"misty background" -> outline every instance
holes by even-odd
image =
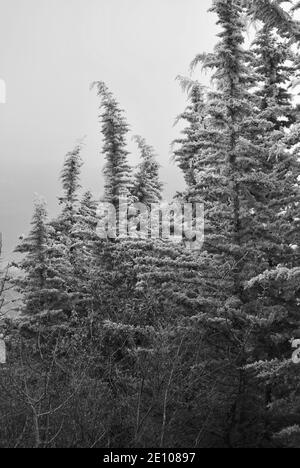
[[[82,183],[85,189],[91,189],[96,198],[101,198],[103,187],[100,127],[98,122],[99,102],[95,92],[89,90],[90,83],[96,80],[105,81],[124,109],[133,134],[140,134],[155,148],[161,166],[161,177],[165,185],[165,197],[169,198],[184,186],[182,175],[171,160],[170,143],[179,133],[180,127],[173,128],[174,119],[186,107],[186,98],[175,79],[178,74],[187,75],[190,62],[197,53],[212,50],[215,40],[216,28],[214,15],[206,13],[212,0],[0,0],[0,78],[5,80],[7,88],[7,104],[0,104],[0,230],[3,234],[4,260],[9,257],[21,234],[28,232],[35,193],[46,198],[51,216],[57,212],[57,195],[60,191],[59,175],[65,155],[82,138],[86,136],[82,155],[84,160]],[[136,145],[129,140],[130,161],[134,166],[138,162]],[[202,80],[207,85],[209,80],[205,75]]]

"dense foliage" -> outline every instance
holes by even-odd
[[[300,418],[299,367],[292,360],[292,340],[300,337],[299,190],[300,170],[299,147],[300,113],[294,98],[293,84],[299,80],[298,23],[274,1],[214,0],[211,11],[216,15],[219,29],[217,45],[211,53],[199,54],[192,62],[193,74],[200,63],[212,76],[212,87],[206,90],[197,79],[179,78],[188,96],[188,105],[177,121],[184,121],[184,129],[173,144],[174,159],[184,174],[186,185],[184,192],[176,195],[176,202],[203,203],[205,208],[205,235],[202,249],[190,249],[186,239],[156,238],[142,234],[140,216],[135,237],[99,238],[96,230],[102,215],[91,192],[81,193],[80,172],[82,163],[80,145],[66,156],[61,177],[63,194],[59,199],[62,210],[55,219],[49,220],[44,201],[37,201],[29,234],[16,249],[22,255],[15,287],[22,292],[24,300],[22,315],[1,325],[6,335],[8,363],[0,368],[0,447],[68,447],[124,447],[259,448],[300,447]],[[112,203],[119,215],[121,197],[147,208],[163,199],[155,150],[141,137],[134,137],[142,159],[135,171],[129,165],[127,143],[129,127],[117,100],[102,81],[94,84],[100,98],[105,184],[103,201]],[[246,47],[245,14],[262,20],[251,45]],[[0,310],[3,290],[0,279]],[[136,213],[127,214],[132,221]]]

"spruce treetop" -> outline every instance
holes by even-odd
[[[104,196],[104,201],[117,204],[120,197],[130,197],[132,185],[132,170],[128,162],[127,137],[129,128],[124,116],[124,111],[120,109],[119,105],[113,95],[109,90],[105,83],[101,82],[94,82],[91,87],[97,89],[97,93],[100,98],[100,108],[102,112],[100,119],[102,123],[102,133],[104,142],[102,151],[106,161],[103,172],[105,177]]]
[[[81,168],[83,164],[81,153],[82,145],[78,144],[74,149],[66,155],[61,175],[61,179],[63,191],[63,196],[59,198],[59,201],[62,206],[62,212],[57,221],[60,226],[60,231],[69,231],[74,223],[75,221],[75,216],[78,205],[78,192],[81,187],[80,182]]]

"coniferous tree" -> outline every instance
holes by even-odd
[[[93,269],[95,261],[95,246],[99,241],[96,230],[98,222],[97,209],[97,202],[94,200],[91,192],[87,191],[83,195],[80,201],[79,207],[75,216],[75,222],[70,233],[72,241],[72,253],[74,271],[73,274],[73,289],[75,289],[78,297],[76,301],[76,310],[80,310],[81,313],[87,312],[91,309],[92,295],[92,281]]]
[[[69,252],[68,258],[72,258],[72,230],[76,222],[76,217],[78,209],[78,205],[79,197],[78,192],[80,188],[80,178],[82,163],[81,154],[81,145],[77,145],[75,149],[66,155],[62,170],[60,179],[62,184],[63,194],[59,199],[59,202],[62,207],[61,213],[53,220],[51,220],[52,232],[55,241],[65,247]]]
[[[266,169],[276,189],[272,195],[276,216],[268,216],[272,223],[273,240],[277,240],[276,244],[270,242],[269,257],[269,269],[248,282],[247,288],[252,305],[257,311],[260,318],[255,335],[255,355],[257,362],[250,366],[259,383],[264,386],[267,406],[266,417],[266,432],[275,444],[286,446],[297,446],[299,435],[299,420],[297,416],[299,401],[297,394],[298,381],[296,367],[290,360],[293,337],[299,337],[299,293],[297,284],[298,280],[299,250],[299,153],[298,149],[299,135],[299,109],[292,104],[292,97],[287,90],[297,75],[297,57],[285,40],[277,41],[274,35],[266,26],[258,33],[256,53],[257,68],[263,83],[259,93],[261,113],[269,124],[264,135],[265,147],[270,152]]]
[[[20,279],[19,285],[25,297],[25,313],[28,314],[38,315],[48,311],[57,312],[61,311],[65,313],[70,311],[70,297],[67,289],[66,278],[69,273],[68,263],[66,257],[66,251],[58,244],[53,239],[53,229],[48,224],[46,207],[44,201],[38,201],[35,206],[35,209],[32,221],[32,228],[28,236],[21,243],[15,251],[26,255],[19,265],[25,276]]]
[[[91,250],[93,245],[93,241],[97,240],[96,231],[98,221],[97,214],[97,202],[95,201],[91,192],[87,190],[83,195],[80,201],[79,207],[75,219],[75,223],[73,227],[72,234],[85,249],[86,250]]]
[[[59,202],[62,208],[58,216],[49,222],[51,241],[55,247],[53,251],[54,257],[64,259],[66,263],[61,262],[62,269],[61,274],[64,278],[64,286],[73,300],[73,306],[78,296],[79,276],[80,255],[78,255],[78,249],[75,250],[77,240],[74,236],[74,230],[78,219],[79,201],[80,179],[82,163],[81,153],[82,145],[78,144],[74,149],[66,155],[60,177],[62,185],[63,195],[59,198]],[[66,271],[65,265],[69,265]]]
[[[101,354],[109,360],[102,366],[110,366],[108,385],[115,394],[115,407],[120,408],[119,394],[116,389],[120,391],[125,388],[125,400],[140,391],[141,380],[145,382],[145,396],[152,393],[158,398],[156,385],[149,372],[146,379],[144,375],[143,360],[146,356],[154,372],[156,364],[151,357],[154,349],[155,356],[160,354],[161,340],[169,336],[168,323],[175,327],[177,319],[186,313],[193,314],[201,304],[199,289],[201,285],[201,280],[194,281],[194,275],[199,275],[199,263],[194,261],[193,256],[180,245],[174,245],[168,240],[138,239],[120,239],[109,243],[98,242],[95,254],[95,263],[92,288],[94,301],[92,306],[95,313],[93,317],[93,336],[96,329],[100,328],[104,343]],[[156,202],[161,198],[160,192],[161,188],[158,178],[158,167],[153,158],[152,149],[142,140],[138,140],[141,146],[143,159],[138,177],[139,191],[143,196],[142,200],[136,192],[136,198],[147,203]],[[119,160],[106,151],[109,156],[109,163],[106,167],[106,174],[113,175],[106,180],[114,186],[114,191],[106,190],[105,201],[114,201],[116,204],[118,200],[107,193],[124,194],[124,177],[114,178],[115,169],[119,171]],[[154,404],[163,421],[164,413],[157,400],[152,401],[145,397],[144,406]],[[121,430],[125,432],[119,416],[116,420],[116,435]],[[105,141],[112,137],[105,119],[104,133]],[[159,378],[164,379],[167,375],[162,361]],[[130,433],[131,427],[126,427],[126,433],[132,439]],[[154,426],[161,432],[161,421]],[[169,366],[173,350],[167,356]],[[131,420],[131,414],[126,417],[127,425]],[[104,118],[107,119],[107,110],[105,106]],[[149,421],[150,428],[153,422]],[[159,440],[154,443],[159,445]]]
[[[246,9],[247,13],[256,20],[260,20],[269,28],[276,28],[282,36],[286,36],[291,37],[293,40],[300,41],[300,34],[299,21],[294,20],[292,16],[293,12],[299,8],[299,3],[293,0],[288,2],[291,6],[290,13],[279,4],[284,2],[273,0],[237,0],[240,6]]]
[[[126,138],[129,128],[122,111],[112,93],[111,93],[104,82],[96,82],[91,86],[96,88],[101,101],[100,107],[103,112],[101,116],[102,126],[102,133],[104,141],[103,152],[106,162],[104,168],[105,183],[104,192],[104,201],[117,205],[119,201],[119,197],[130,197],[131,187],[132,187],[131,168],[128,163],[128,154]]]
[[[22,292],[26,292],[26,309],[32,312],[38,312],[44,309],[44,302],[47,302],[42,295],[42,292],[45,288],[47,279],[48,263],[49,235],[47,224],[47,213],[45,205],[43,202],[37,202],[35,206],[35,210],[32,221],[32,230],[28,237],[23,240],[21,244],[17,247],[16,252],[27,253],[27,258],[22,262],[21,267],[25,272],[26,274],[25,280],[26,284],[22,281]]]
[[[274,443],[288,444],[297,438],[297,430],[289,430],[299,422],[296,416],[298,409],[296,372],[290,358],[291,354],[290,340],[298,334],[299,322],[298,317],[299,307],[298,298],[299,294],[297,285],[299,258],[299,239],[298,235],[299,219],[299,170],[298,141],[299,111],[297,107],[293,106],[292,97],[287,90],[295,78],[297,71],[297,57],[287,42],[276,38],[273,32],[265,26],[257,35],[254,47],[256,68],[262,84],[257,93],[261,114],[269,124],[262,136],[268,156],[265,166],[265,172],[272,184],[269,198],[272,209],[265,212],[269,234],[266,255],[268,259],[268,269],[247,283],[248,298],[252,308],[256,310],[257,316],[256,331],[254,335],[255,347],[254,357],[258,362],[253,365],[254,375],[258,376],[258,382],[264,386],[266,407],[266,433]],[[295,405],[291,405],[291,395],[295,395]]]
[[[81,154],[81,145],[77,145],[73,151],[68,153],[66,156],[61,174],[61,179],[63,191],[63,196],[59,200],[62,207],[62,212],[59,218],[65,230],[69,233],[75,222],[75,218],[78,202],[78,192],[80,188],[80,178],[82,163]]]
[[[243,366],[254,357],[249,354],[252,328],[259,313],[244,291],[244,282],[263,271],[276,261],[275,252],[288,250],[287,238],[283,248],[281,235],[277,235],[278,219],[283,206],[287,203],[286,194],[289,189],[295,195],[293,188],[297,174],[293,171],[293,179],[282,178],[284,168],[292,168],[295,163],[285,153],[281,155],[281,172],[271,167],[270,158],[276,156],[270,154],[271,147],[266,142],[265,132],[272,126],[266,116],[260,112],[253,91],[257,76],[249,65],[249,54],[242,48],[244,27],[241,19],[242,9],[232,0],[216,0],[212,9],[218,16],[218,23],[222,30],[218,35],[220,39],[213,54],[200,55],[194,63],[201,60],[204,67],[212,70],[215,89],[207,94],[205,109],[205,125],[198,130],[198,147],[195,156],[195,184],[189,188],[187,196],[192,201],[204,202],[206,214],[205,248],[212,258],[207,285],[213,305],[209,314],[199,317],[198,326],[202,327],[201,335],[205,337],[212,357],[205,362],[213,376],[214,362],[227,371],[219,374],[219,381],[210,405],[222,415],[218,424],[221,429],[218,442],[230,446],[257,444],[262,435],[263,420],[261,412],[262,397],[259,393],[255,394],[249,377]],[[218,346],[214,347],[209,338],[215,331],[218,324]],[[256,414],[256,425],[251,424],[251,414]],[[222,392],[226,392],[226,399],[221,398]],[[214,291],[216,281],[219,287]]]
[[[174,158],[180,168],[183,172],[186,184],[189,188],[195,184],[195,163],[199,147],[199,131],[204,124],[204,116],[205,100],[203,86],[198,82],[187,78],[179,77],[183,90],[188,92],[188,98],[190,102],[184,113],[178,116],[177,121],[183,120],[187,121],[188,125],[182,132],[182,137],[174,141],[172,145],[176,145],[176,149],[174,151]]]
[[[279,265],[276,269],[267,271],[248,282],[246,286],[249,295],[256,299],[256,308],[259,313],[260,320],[254,334],[254,362],[248,366],[253,379],[257,382],[258,388],[264,388],[265,394],[265,429],[266,435],[275,447],[298,448],[299,444],[300,425],[299,412],[300,406],[299,383],[299,361],[293,361],[294,351],[298,357],[300,352],[293,348],[299,348],[300,339],[299,318],[299,299],[300,295],[299,284],[299,267],[289,268]]]
[[[187,195],[189,200],[205,202],[206,214],[206,226],[205,247],[212,257],[209,277],[218,282],[218,292],[214,292],[211,284],[211,297],[215,306],[209,315],[205,315],[199,320],[200,334],[206,333],[212,360],[206,360],[209,367],[216,351],[209,338],[218,323],[218,347],[231,350],[223,363],[227,374],[219,374],[219,382],[210,404],[214,408],[218,401],[221,417],[219,436],[227,446],[268,444],[268,434],[265,417],[266,389],[259,391],[251,386],[251,378],[243,366],[260,356],[255,344],[255,332],[268,320],[271,328],[280,325],[282,330],[281,344],[286,339],[287,331],[294,327],[287,323],[283,309],[269,300],[269,309],[253,299],[244,288],[245,282],[282,262],[288,264],[291,260],[291,227],[297,211],[299,165],[295,156],[284,147],[284,127],[287,121],[279,119],[288,108],[290,116],[294,113],[288,94],[284,92],[285,71],[284,54],[272,64],[276,80],[270,85],[264,68],[257,60],[256,75],[249,66],[249,55],[241,47],[243,40],[242,32],[241,11],[236,2],[221,0],[214,2],[213,11],[218,14],[222,31],[214,54],[200,55],[195,62],[202,61],[205,68],[213,69],[213,78],[216,89],[208,94],[205,109],[205,126],[198,130],[198,150],[195,156],[195,184],[189,188]],[[224,384],[227,401],[222,401],[218,395]],[[259,94],[255,93],[256,80],[264,83]],[[251,414],[256,414],[256,425],[252,425]],[[283,349],[277,340],[277,353]],[[265,342],[265,352],[272,347]],[[272,100],[268,95],[272,87]],[[288,322],[294,320],[290,314]],[[266,74],[262,79],[262,70]]]
[[[181,80],[189,93],[190,104],[180,117],[189,123],[176,143],[174,155],[186,181],[187,189],[177,200],[205,204],[206,219],[204,248],[201,252],[185,249],[185,242],[174,243],[169,239],[122,238],[106,241],[97,239],[97,205],[89,191],[79,200],[80,146],[67,155],[62,175],[64,193],[61,199],[62,213],[49,224],[44,203],[37,203],[30,233],[16,250],[26,255],[20,265],[24,273],[19,284],[25,294],[25,312],[10,339],[14,367],[1,372],[0,395],[1,443],[40,447],[121,447],[300,447],[300,404],[298,368],[291,360],[291,340],[299,337],[299,219],[299,114],[287,89],[294,77],[296,60],[289,41],[278,37],[274,27],[286,38],[297,37],[297,26],[276,0],[214,0],[212,11],[218,16],[219,41],[213,53],[198,56],[193,65],[199,62],[212,73],[214,88],[206,93],[197,81]],[[105,160],[105,201],[118,206],[120,196],[149,205],[161,201],[162,186],[152,148],[140,136],[136,139],[143,159],[133,180],[127,159],[126,138],[129,129],[117,102],[104,83],[96,83],[101,102]],[[243,49],[245,9],[264,21],[250,52]],[[27,333],[21,363],[16,360],[20,348],[15,343]],[[2,395],[9,389],[9,406]]]
[[[269,122],[273,123],[273,130],[281,130],[283,127],[288,128],[296,121],[296,110],[292,103],[292,96],[289,91],[297,76],[297,56],[292,50],[290,43],[286,40],[280,39],[273,29],[264,26],[256,33],[256,38],[252,45],[253,57],[253,67],[256,71],[258,88],[255,93],[258,98],[258,103],[264,116]]]
[[[139,136],[135,136],[134,139],[137,144],[141,154],[141,162],[138,167],[134,178],[133,195],[137,201],[149,206],[152,203],[159,203],[162,199],[162,191],[163,185],[160,181],[159,176],[159,164],[156,162],[155,157],[154,149],[146,143],[146,140]]]

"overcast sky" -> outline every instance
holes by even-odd
[[[166,185],[166,197],[170,197],[183,187],[182,175],[170,160],[170,144],[180,129],[173,129],[174,118],[185,108],[185,98],[174,78],[179,74],[187,74],[189,63],[197,53],[212,50],[215,40],[215,17],[207,12],[212,0],[0,0],[0,78],[5,80],[7,88],[7,104],[0,104],[0,229],[3,233],[5,257],[13,249],[20,234],[28,232],[35,192],[45,197],[51,214],[56,212],[60,187],[58,179],[65,154],[74,147],[76,141],[86,135],[84,152],[83,186],[100,198],[103,188],[100,128],[98,122],[98,102],[95,92],[88,91],[91,81],[104,80],[115,94],[125,112],[133,134],[141,134],[155,147],[162,167],[161,176]],[[137,161],[135,153],[130,158],[134,165]],[[136,148],[131,142],[130,148],[133,152]]]

